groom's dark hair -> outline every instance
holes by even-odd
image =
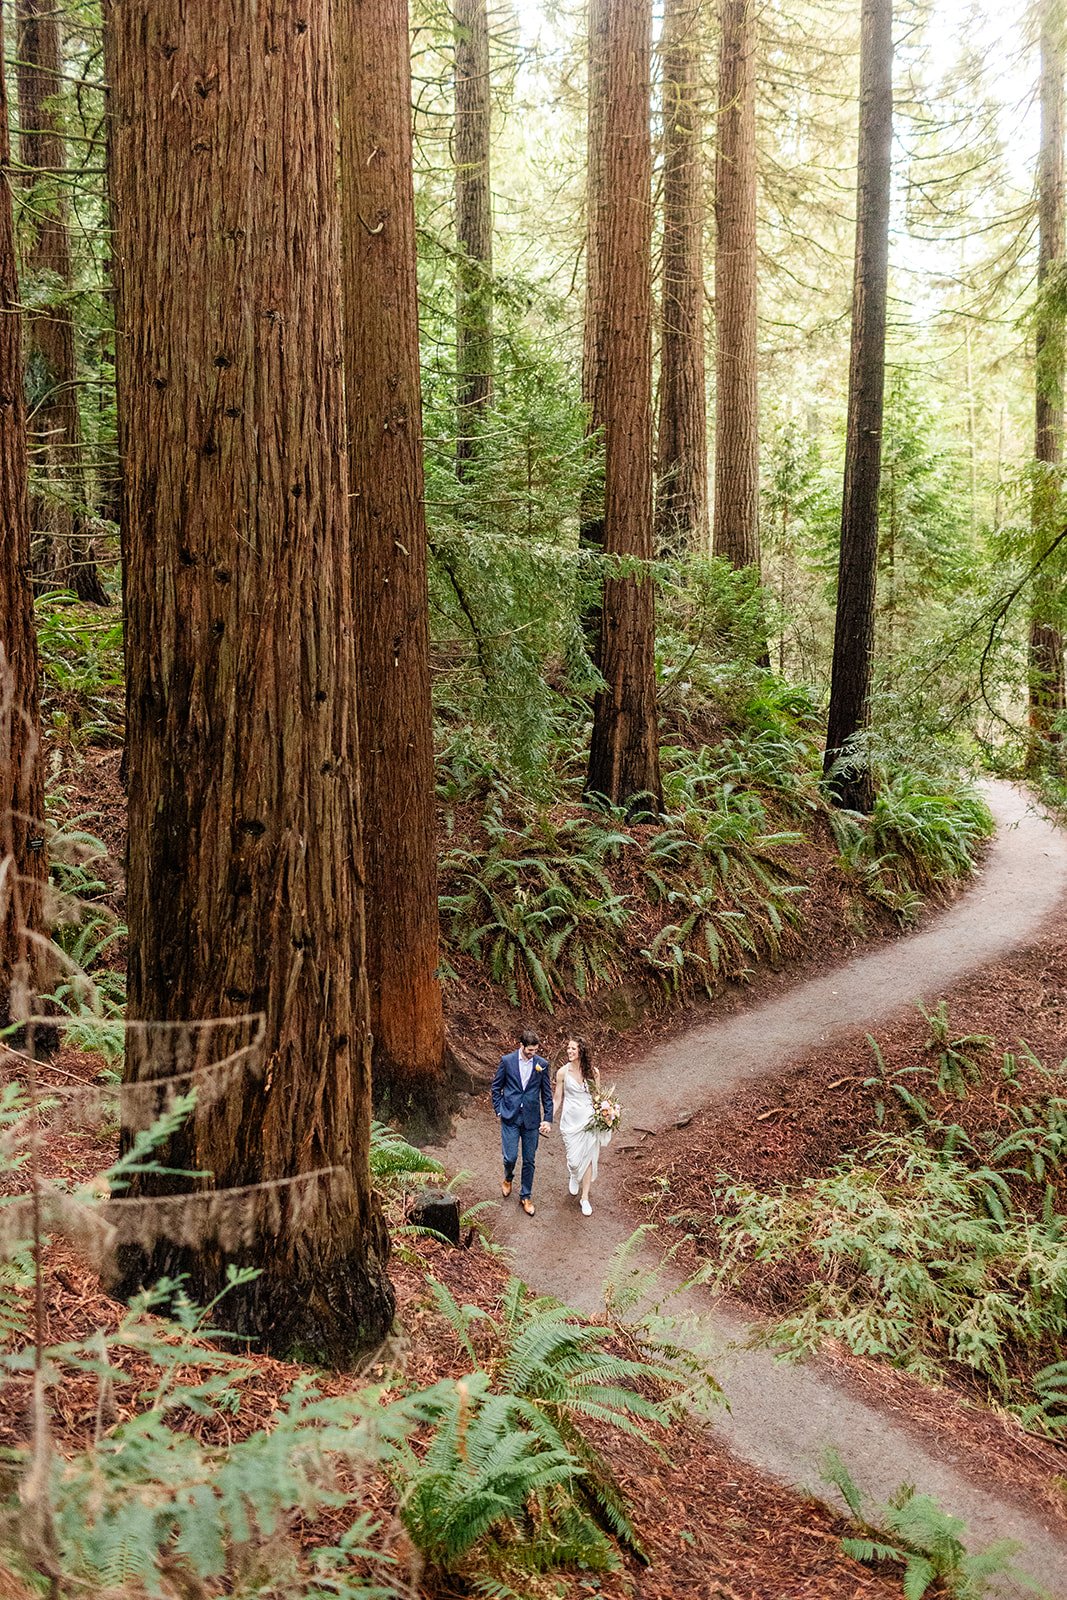
[[[540,1037],[536,1030],[528,1027],[523,1029],[520,1035],[519,1041],[522,1046],[529,1048],[537,1045],[540,1041]]]

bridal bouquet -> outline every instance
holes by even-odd
[[[614,1088],[608,1094],[594,1093],[593,1098],[593,1115],[585,1130],[602,1134],[610,1134],[618,1128],[621,1119],[622,1109],[619,1101],[614,1098]]]

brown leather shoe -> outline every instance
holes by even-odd
[[[523,1197],[520,1202],[523,1210],[527,1215],[532,1216],[535,1214],[535,1206],[531,1199],[527,1197]]]
[[[509,1197],[512,1191],[513,1184],[512,1181],[505,1178],[501,1182],[501,1192],[503,1197],[505,1198]]]

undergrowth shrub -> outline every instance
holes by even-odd
[[[914,1086],[914,1074],[894,1074],[884,1085],[900,1101],[913,1125],[902,1132],[873,1131],[863,1148],[824,1176],[768,1189],[724,1182],[719,1188],[720,1282],[737,1285],[754,1266],[775,1272],[792,1307],[769,1337],[793,1351],[816,1348],[825,1337],[837,1338],[859,1355],[884,1358],[931,1382],[962,1375],[986,1397],[1053,1434],[1063,1431],[1064,1374],[1049,1360],[1067,1335],[1067,1220],[1061,1199],[1067,1149],[1067,1100],[1060,1092],[1060,1072],[1048,1070],[1048,1092],[1010,1112],[1014,1128],[972,1132],[938,1117]],[[946,1083],[943,1051],[939,1060],[919,1069],[946,1093],[965,1089],[968,1075],[955,1064]]]
[[[761,953],[779,957],[784,929],[799,919],[796,897],[806,893],[806,885],[795,882],[780,852],[802,840],[802,834],[767,831],[766,810],[758,797],[721,780],[713,754],[703,747],[698,753],[671,749],[665,786],[679,812],[666,815],[646,845],[643,864],[646,892],[652,904],[666,907],[670,918],[642,954],[670,992],[700,985],[710,993],[722,976],[742,976]]]
[[[542,811],[519,827],[509,827],[494,806],[483,819],[488,851],[455,847],[442,858],[440,902],[447,942],[483,961],[490,975],[516,1007],[532,995],[549,1010],[560,995],[584,997],[617,973],[618,952],[629,917],[625,897],[616,893],[603,863],[634,842],[629,835],[598,821],[572,818],[556,824]]]
[[[38,1352],[32,1309],[28,1198],[0,1183],[0,1387],[29,1379],[33,1391],[31,1442],[9,1453],[13,1474],[0,1489],[0,1556],[12,1570],[53,1585],[179,1598],[234,1595],[310,1600],[397,1600],[412,1593],[422,1563],[485,1594],[525,1596],[531,1575],[569,1568],[599,1572],[619,1567],[621,1547],[643,1554],[629,1507],[605,1457],[584,1431],[590,1421],[628,1438],[646,1439],[716,1388],[701,1362],[672,1345],[666,1326],[595,1324],[511,1280],[495,1313],[459,1304],[442,1283],[429,1283],[436,1310],[453,1327],[468,1371],[419,1390],[388,1369],[383,1382],[327,1394],[314,1373],[301,1374],[263,1418],[254,1408],[259,1371],[253,1357],[235,1354],[211,1319],[221,1297],[201,1310],[185,1300],[180,1282],[163,1282],[134,1302],[111,1334],[99,1330]],[[157,1156],[196,1099],[189,1093],[137,1137],[101,1183],[47,1186],[43,1211],[47,1226],[75,1244],[106,1229],[110,1196],[123,1190],[134,1171],[161,1172]],[[47,1100],[33,1109],[17,1083],[0,1087],[0,1176],[23,1181],[36,1116],[51,1114]],[[90,1388],[95,1419],[82,1445],[59,1453],[50,1441],[50,1395],[69,1380]],[[372,1129],[371,1163],[378,1180],[394,1186],[437,1166],[381,1124]],[[399,1523],[406,1529],[416,1560],[397,1558]],[[254,1271],[231,1269],[230,1287],[245,1283]],[[332,1531],[324,1541],[316,1524],[327,1513]]]
[[[517,1278],[509,1281],[496,1313],[458,1303],[444,1283],[428,1284],[437,1309],[450,1324],[477,1377],[451,1394],[427,1454],[416,1451],[406,1470],[402,1514],[412,1536],[442,1570],[469,1579],[471,1553],[497,1577],[500,1589],[478,1584],[482,1592],[527,1595],[523,1577],[571,1564],[593,1572],[617,1569],[619,1545],[646,1559],[626,1498],[603,1452],[590,1442],[584,1427],[590,1421],[659,1449],[658,1437],[674,1418],[717,1404],[722,1397],[698,1342],[683,1343],[680,1322],[656,1295],[653,1279],[629,1271],[637,1235],[616,1256],[609,1275],[609,1317],[595,1326],[554,1300],[532,1294]]]
[[[35,619],[42,674],[42,715],[47,726],[76,745],[114,746],[122,743],[125,713],[122,623],[120,617],[80,603],[72,592],[51,591],[36,597]]]
[[[113,889],[102,872],[108,853],[106,845],[84,826],[92,818],[82,816],[51,824],[46,834],[50,867],[44,911],[52,933],[52,963],[56,971],[54,986],[44,999],[51,1012],[65,1018],[64,1037],[73,1047],[96,1052],[112,1066],[123,1056],[123,1019],[126,1003],[126,976],[114,957],[128,930],[110,907]]]
[[[865,1499],[837,1451],[827,1451],[821,1476],[841,1492],[856,1531],[840,1541],[845,1554],[868,1565],[894,1561],[902,1566],[902,1592],[905,1600],[922,1600],[932,1592],[959,1600],[979,1600],[992,1592],[1001,1592],[1004,1582],[1036,1592],[1040,1590],[1013,1564],[1022,1547],[1015,1541],[1003,1539],[980,1551],[970,1552],[965,1541],[967,1529],[961,1520],[943,1511],[930,1496],[918,1494],[913,1485],[903,1484],[884,1505],[865,1510]]]
[[[870,817],[847,811],[831,811],[830,818],[844,868],[872,899],[885,905],[905,924],[914,920],[927,893],[968,876],[974,869],[982,843],[994,832],[992,813],[971,784],[941,778],[932,783],[905,767],[879,774],[875,804]]]

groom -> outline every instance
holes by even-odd
[[[502,1057],[492,1083],[492,1107],[500,1120],[504,1175],[500,1190],[505,1199],[511,1194],[520,1141],[522,1149],[520,1203],[525,1213],[533,1217],[535,1209],[531,1196],[539,1134],[548,1134],[552,1122],[553,1102],[548,1061],[536,1053],[540,1035],[528,1028],[522,1032],[517,1049]]]

